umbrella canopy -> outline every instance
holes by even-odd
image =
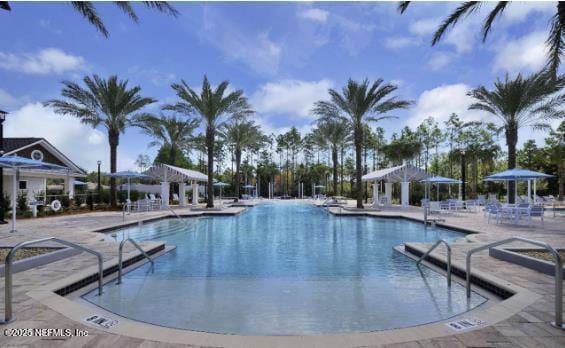
[[[323,188],[326,186],[322,185],[316,185],[315,188]]]
[[[527,180],[548,178],[554,176],[543,173],[532,171],[531,170],[515,168],[491,175],[483,179],[486,181],[506,181]]]
[[[105,173],[106,176],[118,178],[127,178],[128,182],[128,193],[127,198],[129,202],[130,199],[131,182],[132,177],[134,179],[149,178],[149,176],[142,173],[140,173],[132,171],[122,171],[118,172],[106,174]]]
[[[453,179],[445,177],[439,176],[433,176],[435,177],[430,177],[426,179],[422,180],[422,182],[430,183],[434,184],[459,184],[462,182],[459,180]]]
[[[230,186],[230,184],[221,182],[217,182],[212,185],[218,187],[223,187]]]
[[[244,185],[243,188],[250,189],[255,188],[255,186],[253,185]]]
[[[17,178],[17,169],[28,169],[53,170],[57,170],[61,171],[68,170],[66,167],[54,164],[36,160],[31,159],[19,156],[5,156],[0,158],[0,166],[4,168],[12,168],[13,172],[13,180],[11,200],[12,210],[12,232],[16,231],[16,207],[17,186],[16,182]]]

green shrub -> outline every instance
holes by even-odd
[[[61,206],[64,208],[69,208],[70,204],[70,200],[68,196],[66,195],[64,195],[60,197]]]
[[[21,212],[24,212],[28,210],[29,208],[27,202],[27,198],[25,194],[21,193],[20,192],[17,196],[17,210]]]
[[[83,198],[81,195],[75,195],[74,198],[74,202],[76,207],[79,208],[80,208],[83,203],[84,203]]]

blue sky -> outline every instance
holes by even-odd
[[[257,119],[266,132],[283,132],[295,124],[303,133],[309,130],[313,119],[309,112],[313,102],[326,98],[328,88],[340,88],[348,79],[381,78],[399,84],[398,94],[415,101],[414,108],[394,114],[400,119],[382,122],[387,137],[405,125],[416,126],[429,115],[443,123],[453,111],[466,120],[485,119],[487,115],[466,110],[471,100],[465,95],[467,90],[481,84],[491,86],[496,77],[537,70],[544,65],[544,44],[549,20],[555,9],[555,3],[513,3],[497,23],[485,45],[480,40],[481,20],[491,5],[485,5],[480,14],[463,20],[437,47],[430,47],[431,35],[439,23],[458,3],[413,3],[405,15],[396,12],[397,3],[174,3],[182,15],[174,18],[148,10],[136,4],[140,23],[134,24],[112,4],[96,4],[111,36],[106,39],[65,3],[13,3],[11,12],[0,11],[0,31],[7,34],[0,42],[0,108],[11,112],[5,128],[5,136],[44,136],[84,168],[93,169],[100,158],[106,170],[108,161],[107,139],[103,129],[93,130],[68,117],[56,115],[39,103],[59,96],[61,79],[79,80],[84,75],[96,73],[103,76],[116,75],[142,87],[142,94],[160,100],[147,111],[157,112],[161,104],[176,101],[169,84],[183,79],[190,85],[198,87],[206,73],[213,84],[228,79],[234,88],[243,89],[257,111]],[[156,148],[146,148],[150,140],[134,128],[122,136],[119,151],[119,169],[134,169],[133,162],[139,153],[155,154]],[[543,139],[543,134],[524,129],[521,133],[521,142],[528,138]]]

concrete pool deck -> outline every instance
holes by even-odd
[[[141,339],[132,326],[131,332],[112,329],[108,330],[97,329],[76,320],[81,316],[71,319],[52,309],[39,299],[49,297],[52,304],[60,301],[57,295],[38,294],[43,289],[95,266],[95,259],[90,255],[84,253],[14,275],[14,310],[17,320],[3,327],[24,329],[41,328],[64,328],[88,330],[89,335],[85,337],[56,338],[52,337],[0,337],[0,346],[76,347],[87,346],[143,347],[207,346],[283,346],[392,347],[565,347],[565,332],[554,328],[549,323],[554,319],[554,277],[489,257],[486,250],[473,256],[473,270],[524,290],[503,308],[496,305],[486,308],[487,312],[472,314],[487,321],[487,325],[480,328],[459,333],[446,331],[439,333],[424,326],[362,334],[337,336],[299,337],[288,339],[272,336],[253,340],[253,336],[238,343],[236,338],[229,335],[214,335],[224,337],[220,340],[208,337],[202,333],[191,337],[189,331],[166,329],[169,336],[147,329]],[[9,225],[0,225],[0,245],[13,245],[21,241],[53,236],[73,241],[101,252],[110,263],[117,258],[118,243],[110,241],[104,241],[100,233],[93,231],[123,224],[121,212],[98,212],[76,215],[18,221],[18,233],[9,233]],[[466,236],[466,241],[452,244],[454,263],[463,264],[466,251],[482,244],[516,235],[547,242],[556,247],[565,247],[565,218],[546,216],[545,228],[541,229],[537,223],[531,228],[520,226],[487,224],[481,212],[441,216],[446,227],[476,231],[477,233]],[[422,211],[417,208],[403,209],[393,208],[385,211],[363,213],[372,216],[390,217],[399,216],[422,220]],[[169,211],[130,214],[126,218],[126,223],[171,216]],[[200,216],[203,212],[186,209],[174,209],[180,215]],[[239,213],[246,208],[235,207],[206,213]],[[432,254],[440,258],[444,256],[444,251],[440,247]],[[133,248],[128,246],[126,251],[133,252]],[[512,247],[522,245],[516,242]],[[3,302],[0,306],[3,315]],[[147,246],[150,242],[141,244]]]

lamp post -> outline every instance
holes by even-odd
[[[4,220],[5,210],[4,212],[4,207],[5,203],[4,200],[5,194],[4,196],[3,181],[3,169],[4,168],[0,167],[0,224],[7,224],[8,222]],[[3,145],[3,123],[8,113],[4,111],[0,110],[0,156],[4,156]]]
[[[460,150],[461,156],[461,178],[462,184],[461,182],[462,188],[462,200],[465,201],[466,199],[466,170],[465,155],[466,151],[463,149]]]
[[[97,184],[98,202],[100,205],[101,201],[101,172],[100,170],[101,162],[99,159],[97,162]]]

